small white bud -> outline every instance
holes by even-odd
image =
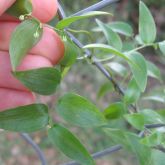
[[[43,24],[41,22],[39,25],[40,30],[41,29],[43,28]]]
[[[63,34],[62,39],[63,41],[67,41],[67,37],[64,35]]]
[[[25,17],[24,15],[20,15],[19,18],[20,21],[24,21]]]
[[[39,33],[37,31],[34,33],[34,37],[37,38],[39,37]]]

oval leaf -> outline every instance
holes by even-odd
[[[106,124],[106,120],[103,115],[96,106],[86,99],[78,95],[70,93],[68,93],[59,99],[59,100],[56,107],[57,112],[68,122],[81,127],[91,127],[102,126],[102,125]]]
[[[127,115],[125,115],[126,120],[133,126],[137,129],[142,130],[145,128],[145,125],[152,124],[164,124],[165,122],[164,118],[155,111],[148,109],[146,109],[142,111],[141,112]]]
[[[64,56],[60,62],[60,65],[64,66],[62,67],[67,67],[73,65],[75,63],[77,56],[79,52],[78,53],[78,48],[68,37],[64,36],[63,38],[63,42],[65,47],[65,52]]]
[[[40,22],[35,19],[29,19],[27,20],[26,20],[16,27],[16,28],[12,34],[9,49],[10,57],[13,70],[17,69],[16,68],[21,62],[24,57],[33,46],[40,40],[43,30],[44,29],[40,27]]]
[[[85,148],[75,136],[68,130],[62,126],[61,126],[57,124],[48,130],[48,135],[51,140],[55,146],[59,148],[65,155],[74,160],[83,165],[95,165],[94,161],[88,152]]]
[[[29,14],[32,12],[32,5],[31,0],[16,0],[14,4],[7,10],[7,13],[13,16],[20,17],[18,16]]]
[[[159,146],[163,143],[165,142],[164,136],[165,134],[163,133],[158,132],[154,132],[152,133],[146,137],[141,140],[141,143],[149,147],[152,147]]]
[[[133,60],[133,63],[129,63],[131,70],[133,74],[133,76],[138,86],[143,93],[145,89],[147,84],[147,66],[146,62],[144,58],[140,53],[136,52],[133,53],[128,55],[128,59],[129,57],[132,62]]]
[[[28,88],[32,91],[42,95],[49,95],[54,93],[56,89],[60,82],[61,78],[60,72],[57,69],[53,68],[38,68],[40,69],[29,70],[25,71],[13,72],[13,75],[19,80]]]
[[[47,126],[49,121],[48,110],[47,106],[43,104],[33,104],[31,105],[23,106],[16,108],[11,109],[1,112],[0,113],[0,128],[3,129],[11,131],[22,132],[34,132],[41,129],[46,127]]]
[[[80,16],[74,16],[68,17],[58,22],[56,26],[57,29],[64,29],[64,28],[69,26],[71,24],[79,20],[95,16],[102,15],[108,15],[110,14],[106,12],[96,11],[92,11],[87,13],[86,13]]]
[[[141,38],[144,42],[145,43],[151,43],[155,41],[156,37],[156,27],[154,19],[146,5],[141,1],[140,0],[139,13],[139,33]]]
[[[119,75],[121,76],[125,76],[127,73],[128,72],[126,67],[120,63],[116,62],[110,62],[107,64],[108,66],[109,67],[115,72]]]
[[[108,82],[107,82],[100,86],[100,88],[97,94],[97,97],[100,98],[104,96],[108,93],[114,91],[114,89],[113,85],[110,81]]]
[[[95,43],[97,44],[90,44],[83,47],[84,49],[97,48],[104,51],[118,56],[122,58],[131,63],[133,62],[124,54],[111,46],[103,44],[99,44]]]
[[[110,27],[98,20],[96,20],[97,23],[103,32],[107,40],[109,45],[111,45],[118,50],[121,50],[122,48],[122,43],[121,39],[117,33],[113,31]]]
[[[128,87],[124,95],[124,102],[127,104],[131,104],[137,102],[138,98],[139,99],[141,92],[135,80],[136,79],[133,79],[129,82]]]
[[[148,76],[155,78],[161,81],[162,81],[162,79],[160,71],[158,67],[154,64],[148,61],[147,62],[147,70]]]
[[[132,152],[137,158],[139,162],[139,165],[153,165],[152,162],[152,160],[151,149],[140,143],[141,138],[137,135],[133,133],[127,132],[122,130],[106,128],[105,131],[111,138],[114,141],[118,144],[120,144],[126,149]]]
[[[161,94],[153,94],[155,95],[146,96],[141,99],[145,100],[154,101],[161,103],[165,103],[165,97],[163,93],[163,95]]]
[[[116,119],[121,117],[125,112],[126,111],[123,103],[119,102],[115,103],[114,103],[109,106],[105,109],[103,113],[106,118],[109,119]]]
[[[128,24],[124,22],[120,22],[116,21],[117,22],[114,22],[106,24],[107,26],[111,28],[114,32],[124,35],[130,37],[133,35],[133,31],[132,27]],[[102,30],[98,27],[97,27],[92,30],[96,32],[98,32]]]
[[[135,128],[139,130],[143,130],[145,127],[144,128],[145,124],[145,120],[143,115],[141,114],[135,113],[133,114],[125,115],[126,120]]]
[[[130,37],[133,35],[133,31],[132,27],[128,24],[124,22],[113,22],[109,24],[108,25],[112,30],[116,32],[124,35]]]
[[[159,43],[158,42],[159,46],[160,49],[164,56],[165,54],[165,41],[160,42]]]

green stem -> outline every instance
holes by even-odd
[[[147,47],[154,46],[155,46],[156,43],[149,43],[151,44],[146,44],[136,48],[125,53],[131,53],[142,49]]]
[[[77,34],[81,33],[86,34],[91,42],[95,41],[94,40],[91,34],[89,34],[91,33],[85,30],[77,30],[68,28],[67,31],[71,32],[72,33],[79,33]]]
[[[104,64],[108,63],[115,57],[113,56],[103,59],[100,60],[96,59],[95,58],[95,62],[98,62]]]

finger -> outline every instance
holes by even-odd
[[[0,88],[0,111],[6,110],[7,109],[14,108],[18,106],[26,105],[31,104],[35,102],[35,98],[32,93],[28,92],[21,91],[15,90],[4,88]]]
[[[1,15],[16,1],[14,0],[1,0],[0,3],[0,15]]]
[[[60,38],[55,31],[47,27],[44,27],[44,30],[43,35],[40,41],[39,42],[29,53],[32,54],[40,55],[47,58],[54,64],[58,63],[61,58],[63,57],[64,53],[64,45]],[[19,24],[14,22],[0,22],[0,28],[1,26],[0,35],[0,50],[7,51],[8,51],[9,47],[10,38],[13,31],[16,27]]]
[[[58,7],[57,0],[32,0],[33,10],[32,15],[37,18],[42,22],[44,23],[49,21],[56,15]],[[0,19],[0,21],[18,21],[18,19],[13,18],[15,17],[9,16],[6,14],[4,14]]]
[[[22,85],[20,81],[19,81],[14,77],[13,76],[11,72],[12,69],[11,68],[9,54],[6,52],[4,52],[0,51],[0,87],[9,88],[20,90],[28,91],[28,89],[23,85]],[[44,67],[52,67],[52,65],[49,60],[41,56],[27,55],[20,66],[19,66],[18,70],[20,71],[34,69]]]
[[[18,18],[11,16],[6,13],[2,14],[0,17],[0,21],[9,22],[7,21],[15,22],[19,22],[20,24],[20,20]]]
[[[37,18],[43,22],[47,22],[49,21],[56,15],[58,6],[57,1],[58,0],[32,0],[33,10],[32,15],[33,15]]]

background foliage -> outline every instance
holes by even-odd
[[[89,65],[85,62],[81,60],[74,65],[69,73],[66,77],[56,95],[51,97],[41,97],[40,99],[50,102],[48,103],[51,108],[54,104],[54,99],[60,96],[64,93],[68,91],[79,93],[79,94],[91,99],[94,102],[101,108],[107,107],[109,104],[109,102],[119,101],[119,96],[111,92],[105,95],[105,92],[112,90],[111,85],[108,84],[102,74],[101,74],[93,67]],[[138,15],[138,1],[129,1],[125,0],[118,4],[106,8],[105,11],[112,12],[114,13],[114,17],[104,16],[100,19],[105,23],[107,22],[123,20],[131,24],[135,28],[135,32],[139,31],[137,30]],[[109,141],[109,137],[105,136],[104,133],[97,129],[91,129],[87,130],[73,127],[69,126],[73,132],[75,132],[86,145],[90,152],[94,152],[110,146],[112,142]],[[1,152],[8,153],[4,156],[2,161],[9,162],[8,164],[12,164],[11,161],[18,165],[22,160],[23,164],[28,163],[28,159],[23,156],[20,159],[20,155],[22,152],[22,148],[18,145],[15,144],[15,140],[17,139],[17,135],[13,134],[9,134],[2,133],[6,137],[12,142],[8,143],[9,147],[3,148]],[[49,164],[54,164],[54,161],[58,164],[67,157],[59,156],[58,151],[54,151],[50,143],[47,139],[44,133],[35,133],[33,135],[35,139],[41,146],[45,150],[46,154],[49,158]],[[147,3],[154,15],[157,24],[158,30],[158,36],[157,40],[163,39],[165,34],[163,31],[163,27],[165,26],[164,20],[162,17],[164,12],[164,5],[163,1],[146,1],[146,5]],[[144,108],[146,107],[150,107],[154,109],[159,109],[164,108],[164,103],[161,103],[162,93],[162,88],[158,82],[152,78],[147,89],[148,93],[157,93],[157,98],[159,102],[144,101],[140,106]],[[103,160],[99,160],[97,164],[111,164],[108,162],[112,162],[112,164],[120,164],[122,165],[130,163],[130,164],[135,165],[134,155],[131,156],[126,153],[122,151],[117,153],[112,157],[103,158]],[[164,75],[163,69],[165,62],[164,58],[160,55],[159,57],[159,52],[154,52],[152,48],[148,48],[141,52],[145,54],[146,58],[153,62],[162,70],[162,74]],[[98,2],[97,1],[89,1],[75,1],[74,5],[69,2],[71,1],[63,1],[65,7],[68,14],[70,14],[76,11],[80,10],[80,6],[85,7],[96,2]],[[81,29],[92,30],[96,25],[93,20],[82,21],[80,26],[79,23],[73,25],[72,28],[77,29],[77,25]],[[87,36],[81,35],[76,35],[84,44],[91,43],[91,39]],[[98,41],[96,42],[104,41],[103,35],[97,33],[97,35],[93,35],[92,42]],[[111,126],[116,126],[116,123],[123,129],[127,127],[122,120],[120,122],[110,122]],[[120,75],[116,74],[115,73],[115,77],[118,81],[122,81]],[[126,48],[130,47],[131,43],[128,41],[124,43]],[[122,67],[121,70],[116,70],[116,73],[121,73],[125,74],[124,70]],[[61,118],[53,113],[55,119],[61,122]],[[30,158],[36,161],[33,154],[29,154]],[[18,159],[14,160],[11,158],[15,154]],[[3,136],[1,138],[2,142],[1,143],[5,142]],[[10,152],[10,147],[14,145],[12,150]],[[100,99],[97,98],[100,96],[105,96]],[[100,86],[102,86],[102,90],[99,91]],[[27,149],[26,152],[30,152],[30,146],[28,151]],[[20,141],[17,140],[19,145]],[[12,155],[9,160],[10,154]],[[57,154],[55,157],[53,154]],[[54,160],[54,157],[58,159]],[[99,96],[97,97],[98,92]],[[154,55],[158,54],[158,56]]]

